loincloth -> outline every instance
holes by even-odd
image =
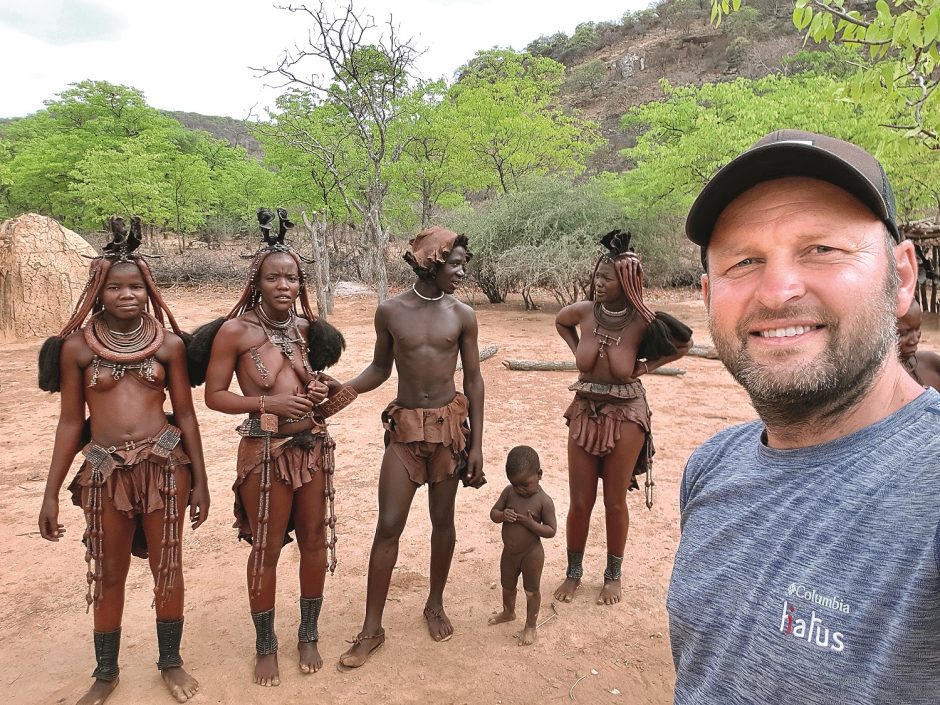
[[[166,469],[190,465],[190,460],[178,442],[169,452],[164,448],[158,448],[154,439],[159,439],[167,430],[173,436],[180,431],[168,423],[154,438],[135,442],[133,449],[127,450],[123,447],[104,447],[92,441],[86,444],[81,451],[86,458],[68,487],[74,505],[87,510],[82,498],[83,489],[93,487],[94,463],[101,469],[102,488],[116,509],[130,518],[136,518],[136,526],[132,546],[132,554],[140,558],[148,558],[147,545],[140,516],[164,509],[166,490]]]
[[[432,484],[455,477],[465,466],[467,461],[466,449],[470,431],[467,424],[469,405],[466,396],[457,391],[455,398],[446,406],[434,409],[410,409],[399,406],[395,400],[382,412],[383,426],[386,430],[385,445],[393,451],[406,470],[412,482],[419,485]]]
[[[83,508],[86,520],[86,528],[83,536],[88,566],[88,592],[86,597],[89,607],[96,605],[102,593],[102,567],[104,563],[103,496],[104,492],[118,511],[136,520],[131,548],[132,554],[141,558],[148,558],[148,546],[140,517],[162,509],[164,526],[160,560],[156,573],[156,593],[164,603],[173,592],[179,563],[179,548],[176,474],[182,468],[186,468],[191,462],[180,446],[181,430],[167,423],[154,437],[107,447],[92,441],[82,448],[85,460],[69,487],[73,503]]]
[[[591,455],[602,457],[609,455],[620,439],[623,422],[635,423],[645,432],[644,443],[632,473],[630,490],[640,489],[635,476],[651,472],[652,458],[655,452],[651,431],[651,415],[642,383],[637,380],[629,384],[611,385],[577,381],[568,388],[576,392],[575,398],[564,413],[569,429],[569,436],[577,445]]]
[[[272,435],[268,438],[272,480],[280,481],[295,491],[313,480],[315,473],[324,471],[327,462],[332,472],[333,452],[333,442],[324,425],[292,436],[280,437]],[[264,462],[264,447],[266,439],[262,436],[243,436],[239,444],[236,470],[237,474],[233,489],[235,495],[234,504],[235,521],[233,525],[238,531],[238,539],[254,543],[247,512],[240,497],[239,488],[250,475],[262,473]],[[282,541],[285,545],[293,540],[290,534],[294,529],[294,518],[292,514]]]

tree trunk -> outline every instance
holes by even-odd
[[[333,313],[333,286],[331,281],[329,252],[325,240],[326,218],[325,214],[315,214],[312,223],[305,212],[301,212],[304,224],[309,234],[313,252],[316,295],[318,314],[325,319]]]
[[[381,224],[381,201],[377,201],[370,193],[368,209],[365,215],[365,226],[371,246],[376,289],[379,303],[385,301],[388,297],[388,278],[386,264],[386,253],[388,242],[388,236]]]

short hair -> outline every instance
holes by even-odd
[[[428,267],[424,267],[418,264],[413,255],[410,251],[404,254],[403,258],[409,265],[420,280],[429,281],[435,279],[443,262],[434,262]],[[456,247],[461,247],[466,251],[468,260],[473,256],[469,249],[469,238],[465,235],[458,235],[450,249],[446,254],[449,255]]]
[[[540,469],[540,460],[537,452],[529,446],[522,445],[517,446],[510,450],[506,462],[506,470],[507,478],[511,480],[522,477],[529,473],[537,473]]]

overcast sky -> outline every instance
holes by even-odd
[[[270,0],[0,0],[0,117],[23,116],[42,108],[44,102],[74,83],[88,78],[128,85],[143,91],[149,104],[159,108],[244,118],[252,108],[260,115],[278,94],[248,66],[272,66],[286,46],[305,37],[308,26],[298,15],[276,9]],[[402,35],[413,37],[425,53],[417,64],[421,77],[452,79],[454,71],[479,50],[501,45],[521,49],[540,35],[563,31],[570,35],[581,21],[618,20],[625,11],[645,8],[651,0],[584,0],[573,3],[527,0],[355,0],[355,8],[373,16],[381,26],[391,14]],[[336,0],[325,0],[328,8],[341,6]]]

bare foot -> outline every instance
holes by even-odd
[[[621,583],[620,579],[612,580],[605,579],[605,583],[598,596],[597,604],[613,605],[620,602],[621,598]]]
[[[423,615],[427,622],[430,636],[435,641],[443,642],[448,640],[453,636],[454,630],[450,621],[443,610],[443,606],[432,607],[428,605],[424,608]]]
[[[519,635],[519,645],[532,645],[536,640],[536,627],[532,626],[533,627],[526,626],[523,631]]]
[[[571,602],[575,593],[580,587],[581,578],[566,578],[555,591],[554,594],[555,599],[561,602]]]
[[[199,686],[198,681],[190,675],[181,667],[165,668],[161,672],[161,676],[171,694],[178,702],[183,703],[190,699],[197,693]]]
[[[263,655],[256,655],[254,679],[254,683],[260,685],[268,687],[280,685],[277,653]]]
[[[119,683],[119,679],[116,678],[112,681],[107,681],[96,679],[94,683],[86,694],[78,701],[77,705],[100,705],[104,703]]]
[[[373,653],[383,645],[385,641],[385,634],[384,629],[380,629],[376,634],[369,635],[358,634],[352,642],[352,646],[345,652],[341,655],[337,664],[337,668],[343,671],[358,668],[365,664]]]
[[[300,671],[304,673],[314,673],[320,670],[322,666],[322,659],[319,654],[316,641],[312,642],[299,642],[298,646]]]
[[[502,612],[496,613],[488,620],[488,625],[495,625],[512,621],[516,619],[515,611],[507,611],[505,608]]]

